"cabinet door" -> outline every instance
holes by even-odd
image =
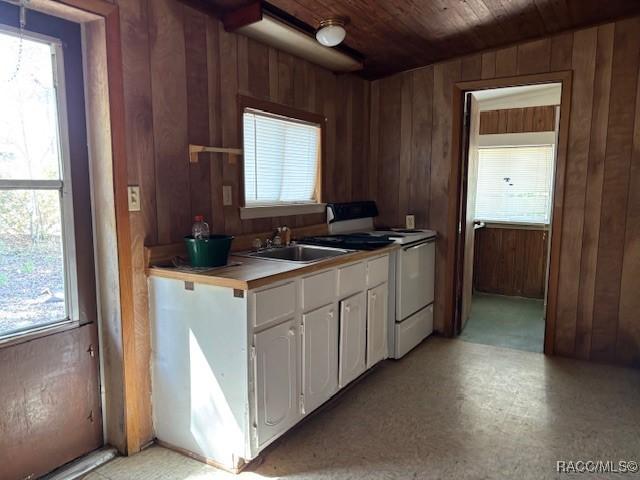
[[[259,448],[292,426],[299,419],[298,397],[299,393],[297,384],[298,332],[293,318],[292,319],[254,335],[255,357],[255,379],[256,417],[258,444]]]
[[[366,330],[365,293],[361,292],[340,302],[340,347],[339,386],[343,387],[356,378],[365,371],[366,349]]]
[[[303,315],[303,353],[302,357],[303,365],[303,399],[304,413],[308,413],[322,404],[336,392],[338,381],[338,319],[335,306],[332,304]]]
[[[369,368],[387,357],[387,334],[388,328],[387,324],[388,316],[387,308],[388,286],[387,282],[367,291],[367,357],[366,366]]]

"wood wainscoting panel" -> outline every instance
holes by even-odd
[[[584,221],[582,241],[579,288],[576,321],[575,356],[585,359],[589,358],[591,347],[591,331],[593,316],[598,243],[599,243],[603,180],[611,84],[614,31],[614,23],[598,27],[594,83],[594,96],[591,126],[588,167],[584,209]]]
[[[189,144],[204,145],[209,145],[209,102],[207,56],[207,34],[206,17],[201,16],[194,10],[185,7],[184,16],[185,54],[187,77],[187,127]],[[211,161],[203,161],[195,164],[189,164],[190,206],[193,213],[204,215],[207,219],[212,219],[210,176]]]
[[[637,190],[640,185],[629,185],[632,178],[637,181],[638,176],[630,177],[634,134],[640,127],[635,121],[635,108],[638,90],[638,69],[640,61],[640,17],[617,23],[615,28],[609,115],[604,170],[600,224],[600,238],[597,257],[597,275],[595,287],[594,314],[592,328],[591,357],[605,361],[617,360],[617,347],[623,343],[627,345],[630,338],[623,338],[631,333],[629,329],[621,329],[620,317],[622,275],[623,263],[636,261],[640,253],[638,248],[626,248],[625,240],[629,207],[629,191]],[[625,351],[624,358],[638,357],[639,344],[635,344],[636,352]],[[637,277],[633,282],[636,296],[639,284]],[[628,283],[624,288],[628,296],[630,291]],[[626,319],[622,325],[628,325]],[[637,311],[635,315],[637,325]]]
[[[511,228],[505,227],[496,228],[481,228],[475,231],[475,244],[473,274],[473,286],[475,291],[533,298],[544,298],[548,239],[546,230],[537,229]]]
[[[480,135],[493,134],[522,133],[535,132],[553,132],[555,128],[555,106],[540,106],[538,107],[531,107],[491,110],[483,111],[480,115]]]
[[[581,252],[583,237],[585,190],[586,189],[592,113],[592,102],[583,102],[582,98],[593,98],[595,67],[594,59],[597,45],[597,27],[577,32],[574,36],[572,62],[574,74],[570,120],[569,142],[564,197],[563,233],[560,257],[559,281],[558,288],[563,294],[558,297],[555,341],[557,354],[574,355],[576,328]]]
[[[192,220],[190,201],[190,187],[188,149],[187,77],[186,72],[185,34],[183,18],[185,8],[173,0],[155,0],[148,3],[149,43],[155,155],[158,240],[163,243],[177,241],[190,231]]]

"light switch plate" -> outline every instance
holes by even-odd
[[[224,185],[223,188],[223,206],[231,206],[232,204],[232,187],[229,185]]]
[[[406,228],[409,229],[415,229],[415,216],[413,215],[406,215]]]
[[[128,186],[128,208],[130,212],[139,211],[141,210],[140,187],[136,185],[132,186]]]

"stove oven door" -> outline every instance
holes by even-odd
[[[433,302],[434,298],[435,247],[435,238],[422,242],[404,247],[399,251],[397,265],[396,320],[401,321]]]

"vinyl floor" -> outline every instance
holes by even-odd
[[[473,293],[471,314],[459,338],[465,341],[541,353],[543,351],[545,322],[543,317],[544,311],[543,300],[517,297],[478,293]]]
[[[401,360],[383,362],[327,408],[321,410],[286,434],[237,477],[160,447],[153,446],[132,457],[115,459],[88,475],[88,480],[195,480],[284,478],[289,479],[533,479],[572,478],[576,475],[557,474],[557,462],[597,460],[614,461],[640,461],[640,371],[546,356],[530,352],[437,337],[428,339]],[[577,475],[581,478],[639,478],[633,475],[609,474]]]

